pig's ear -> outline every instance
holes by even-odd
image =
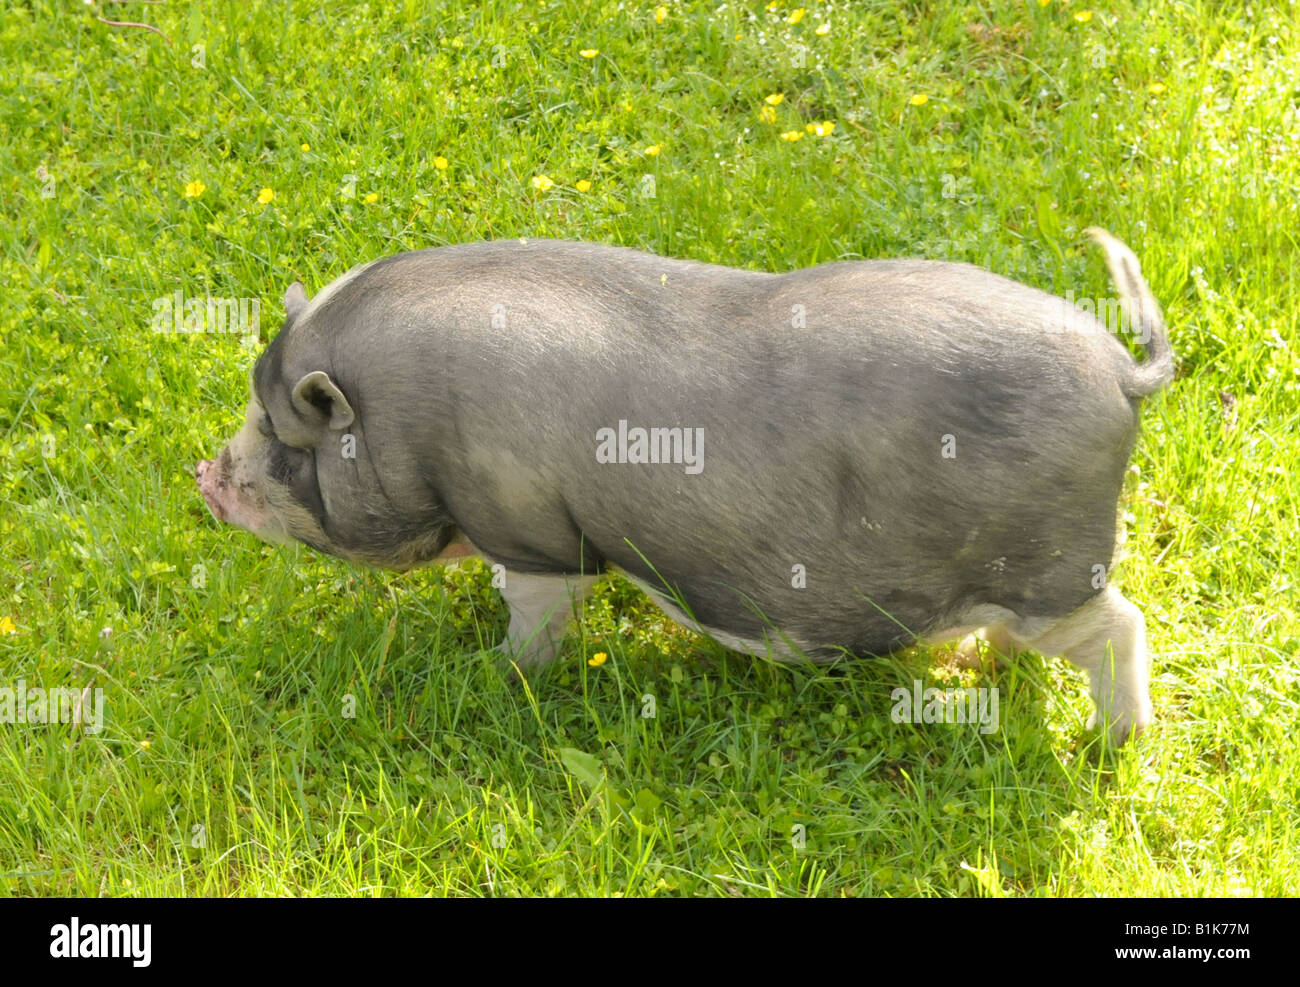
[[[327,424],[331,430],[346,429],[354,420],[354,413],[344,394],[324,371],[314,371],[303,376],[294,388],[292,396],[292,405],[305,420],[317,424]]]
[[[284,303],[287,317],[290,322],[295,321],[307,305],[309,300],[301,282],[295,281],[288,288],[284,299]]]

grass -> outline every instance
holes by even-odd
[[[64,725],[0,725],[0,893],[15,895],[1279,895],[1300,893],[1297,573],[1300,398],[1296,231],[1300,154],[1300,42],[1292,4],[1076,2],[813,2],[800,20],[790,4],[667,2],[661,23],[650,3],[307,4],[90,5],[35,1],[0,11],[0,353],[0,640],[0,684],[104,689],[107,711],[99,734]],[[787,270],[839,258],[912,255],[965,260],[1062,294],[1109,296],[1103,267],[1080,233],[1097,223],[1130,242],[1165,308],[1181,370],[1175,386],[1149,402],[1122,510],[1127,539],[1116,579],[1149,619],[1156,725],[1118,755],[1084,734],[1089,703],[1081,674],[1033,655],[1002,671],[956,672],[937,651],[809,670],[744,659],[676,629],[627,583],[604,584],[558,664],[514,689],[483,653],[504,631],[504,608],[481,565],[395,576],[261,544],[210,519],[190,476],[240,422],[253,349],[234,336],[151,334],[152,300],[172,294],[261,298],[265,338],[292,279],[314,291],[359,261],[404,249],[507,236],[584,238],[758,269]],[[890,722],[891,690],[914,679],[999,687],[1001,730]],[[165,35],[101,22],[147,20]]]

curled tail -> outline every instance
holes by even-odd
[[[1174,378],[1173,354],[1160,308],[1142,274],[1138,259],[1127,246],[1104,229],[1089,226],[1084,232],[1103,248],[1107,265],[1129,323],[1144,341],[1147,357],[1143,363],[1135,364],[1130,378],[1123,385],[1124,392],[1131,397],[1145,397],[1168,385]]]

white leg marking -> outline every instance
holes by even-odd
[[[505,641],[497,648],[523,668],[545,665],[554,658],[563,639],[566,624],[589,593],[599,576],[519,573],[507,570],[502,594],[510,609],[510,621]]]
[[[955,662],[959,667],[977,670],[983,668],[986,661],[990,661],[994,666],[1001,667],[1015,658],[1020,648],[1018,643],[1008,629],[1002,624],[994,624],[982,628],[963,637],[955,652]]]
[[[1089,674],[1091,692],[1096,708],[1088,723],[1089,729],[1099,722],[1108,728],[1114,744],[1119,745],[1141,733],[1151,722],[1152,709],[1148,688],[1149,661],[1146,647],[1144,618],[1140,610],[1113,587],[1109,588],[1068,616],[1051,624],[1041,633],[1025,641],[1028,645],[1045,655],[1062,655]]]

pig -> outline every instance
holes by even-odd
[[[500,648],[519,670],[551,661],[573,612],[603,572],[624,573],[679,623],[734,650],[788,661],[876,655],[979,633],[999,647],[1063,656],[1088,673],[1096,724],[1118,745],[1141,732],[1152,718],[1143,614],[1108,581],[1117,539],[1117,503],[1137,431],[1140,401],[1171,382],[1175,367],[1162,316],[1131,249],[1094,227],[1127,326],[1111,326],[1085,307],[967,264],[907,259],[844,261],[778,274],[666,258],[630,249],[577,242],[506,240],[405,252],[356,267],[309,299],[299,282],[286,291],[284,327],[255,362],[244,426],[215,459],[197,463],[196,482],[213,515],[271,542],[298,542],[353,562],[401,570],[478,555],[502,571],[510,625]],[[1140,362],[1116,336],[1131,331],[1146,349]]]

